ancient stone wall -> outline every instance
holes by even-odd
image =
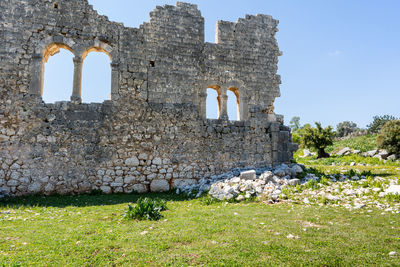
[[[105,192],[131,192],[166,191],[178,186],[195,183],[198,179],[236,168],[266,166],[290,161],[296,147],[292,142],[289,128],[284,126],[282,117],[273,113],[273,102],[279,95],[280,76],[276,74],[279,50],[275,37],[278,22],[267,15],[247,16],[236,23],[219,22],[217,26],[217,44],[204,43],[204,20],[196,6],[178,2],[176,6],[157,7],[151,14],[151,20],[138,28],[126,28],[122,24],[111,22],[104,16],[100,16],[86,0],[1,0],[0,5],[0,186],[2,193],[17,195],[39,193],[51,194],[85,193],[97,188]],[[57,53],[60,49],[67,49],[74,54],[74,78],[71,101],[49,104],[42,101],[44,66],[49,57]],[[87,54],[93,51],[105,52],[110,58],[112,74],[111,100],[96,104],[81,103],[82,86],[81,82],[82,64]],[[220,117],[216,120],[206,119],[206,92],[209,87],[216,89],[219,95]],[[239,101],[240,121],[230,121],[227,114],[227,90],[235,92]]]

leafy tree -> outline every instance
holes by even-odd
[[[336,135],[339,137],[345,137],[358,130],[359,130],[356,123],[349,121],[345,121],[338,124],[336,130]]]
[[[373,122],[367,126],[368,132],[372,134],[378,134],[382,128],[387,122],[392,121],[397,119],[396,117],[389,115],[386,115],[382,116],[374,116],[373,118]]]
[[[313,148],[317,149],[318,153],[318,158],[325,158],[330,156],[329,154],[325,152],[325,148],[328,146],[333,144],[333,141],[334,133],[331,126],[328,126],[326,129],[322,128],[321,124],[317,122],[316,124],[316,128],[309,128],[305,129],[304,135],[302,139],[302,142],[306,148]]]
[[[389,153],[394,154],[400,155],[400,120],[393,120],[388,122],[382,127],[382,128],[380,133],[377,138],[377,143],[379,147],[379,148],[386,149]]]
[[[306,129],[311,128],[311,125],[309,124],[305,124],[305,125],[301,127],[296,131],[293,132],[292,135],[293,142],[299,144],[300,147],[303,148],[304,148],[304,143],[303,145],[302,139],[306,130]]]
[[[289,126],[292,130],[293,131],[298,131],[296,130],[300,129],[300,117],[296,116],[292,118],[290,122]]]

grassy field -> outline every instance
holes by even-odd
[[[291,265],[338,266],[342,265],[353,266],[369,265],[390,266],[400,265],[400,257],[388,257],[389,252],[394,251],[400,252],[400,218],[398,214],[384,213],[379,210],[365,210],[351,211],[338,207],[282,203],[275,205],[267,205],[261,202],[235,204],[222,202],[206,205],[200,199],[190,200],[171,194],[146,196],[153,197],[157,196],[167,200],[169,210],[163,213],[165,217],[158,222],[144,221],[128,221],[121,218],[129,202],[136,202],[138,195],[38,197],[21,198],[4,201],[0,204],[0,263],[6,266],[24,266],[29,265],[52,266],[117,266],[121,265],[140,266],[187,266],[196,265],[229,266]],[[399,175],[398,170],[393,168],[390,175]]]
[[[361,152],[365,152],[376,149],[377,145],[376,141],[377,135],[364,135],[366,136],[361,136],[340,140],[335,141],[333,145],[328,147],[326,151],[330,153],[333,152],[337,152],[346,147],[348,147],[356,150],[360,150]]]

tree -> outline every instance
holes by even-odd
[[[379,147],[379,148],[386,149],[389,153],[394,154],[400,155],[400,120],[393,120],[388,122],[382,127],[382,128],[380,133],[377,138],[377,143]]]
[[[290,122],[289,126],[292,130],[293,131],[297,131],[300,127],[300,117],[296,116],[292,118]]]
[[[339,137],[345,137],[349,135],[354,132],[355,132],[359,130],[356,123],[349,121],[346,121],[339,123],[336,128],[336,135]]]
[[[367,126],[368,132],[368,133],[373,134],[378,134],[382,128],[386,123],[390,121],[397,120],[396,117],[389,115],[385,115],[383,116],[374,116],[373,118],[373,122]]]
[[[303,139],[302,137],[302,142],[306,148],[313,148],[317,149],[318,153],[318,158],[325,158],[330,156],[329,154],[325,152],[325,148],[328,146],[333,144],[333,141],[334,133],[331,126],[328,126],[326,129],[322,128],[321,124],[317,122],[315,123],[317,128],[309,128],[305,129]]]
[[[305,124],[296,131],[293,132],[292,135],[293,142],[299,144],[300,147],[303,148],[304,148],[304,143],[303,145],[302,139],[306,130],[306,129],[311,128],[311,125],[309,124]]]

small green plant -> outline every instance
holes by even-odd
[[[218,199],[211,196],[207,194],[207,195],[204,196],[200,198],[200,203],[203,205],[208,206],[216,203],[220,203],[222,201]]]
[[[319,182],[320,184],[324,184],[322,185],[328,186],[330,182],[330,179],[325,176],[322,176]]]
[[[310,180],[306,183],[304,185],[305,188],[308,189],[319,189],[320,187],[319,182],[315,180],[312,179]]]
[[[394,121],[387,122],[382,128],[380,133],[377,138],[377,143],[380,149],[381,148],[386,149],[389,153],[396,154],[400,154],[400,120],[392,120]]]
[[[167,210],[166,202],[165,201],[160,199],[140,198],[134,206],[130,205],[128,205],[128,210],[124,213],[124,218],[128,219],[145,220],[150,220],[155,221],[160,220],[163,216],[160,212]]]
[[[103,193],[104,192],[98,189],[94,189],[90,191],[89,194],[89,195],[93,196],[102,195]]]
[[[324,205],[328,205],[329,203],[329,199],[328,199],[325,197],[321,197],[319,200],[320,203]]]
[[[391,193],[392,194],[387,194],[385,197],[388,202],[392,202],[393,204],[393,202],[400,203],[400,196],[399,194],[395,194]]]

